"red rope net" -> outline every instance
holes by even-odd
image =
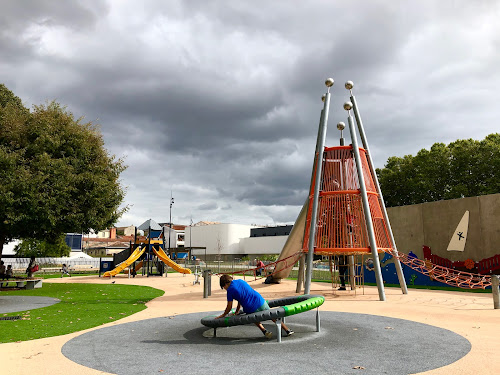
[[[414,270],[428,276],[433,280],[441,282],[451,286],[468,289],[484,289],[489,286],[491,286],[491,277],[484,275],[470,273],[456,270],[434,264],[428,260],[422,260],[417,258],[411,257],[406,254],[399,252],[396,255],[395,252],[388,252],[393,256],[398,258],[403,263]]]

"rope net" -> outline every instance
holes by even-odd
[[[476,274],[460,271],[437,265],[426,259],[424,260],[409,256],[409,255],[399,252],[397,254],[393,251],[388,253],[397,258],[403,263],[414,270],[428,276],[433,280],[441,282],[451,286],[469,289],[484,289],[487,287],[491,286],[491,276]]]
[[[325,149],[323,156],[321,182],[317,214],[317,223],[315,237],[315,253],[323,255],[341,254],[348,255],[371,253],[365,219],[358,176],[354,158],[352,152],[352,146],[340,146]],[[393,249],[381,208],[381,203],[369,168],[365,149],[359,148],[363,167],[363,176],[368,195],[368,201],[375,234],[377,247],[379,252],[389,251]],[[314,185],[314,180],[311,185],[305,233],[302,247],[304,252],[308,252]]]

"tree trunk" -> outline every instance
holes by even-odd
[[[5,242],[5,238],[4,236],[0,234],[0,260],[2,259],[3,249]]]

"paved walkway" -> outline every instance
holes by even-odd
[[[323,331],[319,334],[309,331],[314,325],[305,314],[297,315],[295,322],[297,334],[289,338],[284,338],[282,344],[263,340],[256,327],[232,327],[220,333],[215,346],[210,336],[211,330],[199,325],[199,317],[209,312],[222,311],[225,306],[225,291],[214,289],[210,298],[202,299],[202,286],[191,284],[195,277],[169,273],[167,278],[154,277],[129,279],[124,276],[114,278],[115,283],[147,285],[165,290],[165,295],[149,302],[147,309],[124,319],[85,331],[57,337],[17,343],[1,344],[0,361],[4,372],[21,375],[32,374],[35,367],[38,374],[58,374],[69,373],[86,375],[116,373],[127,374],[128,368],[144,362],[131,356],[121,357],[121,352],[131,352],[120,348],[142,350],[151,345],[150,355],[156,356],[157,365],[141,373],[168,373],[168,364],[159,360],[164,356],[188,362],[183,356],[189,357],[207,371],[218,371],[217,365],[210,358],[215,352],[229,350],[235,368],[248,359],[247,350],[252,354],[269,355],[265,366],[271,366],[274,374],[307,370],[297,367],[297,351],[302,355],[310,353],[318,364],[317,372],[346,373],[380,373],[399,374],[423,371],[427,374],[497,374],[500,363],[497,353],[500,342],[500,310],[494,310],[491,294],[411,290],[408,295],[402,295],[400,289],[386,288],[387,301],[379,302],[376,288],[365,288],[365,294],[334,293],[328,283],[313,283],[311,293],[325,295],[326,302],[321,308]],[[295,294],[295,281],[286,281],[278,285],[265,285],[253,280],[250,284],[268,300]],[[108,355],[100,359],[98,353],[88,356],[94,360],[92,364],[84,360],[85,353],[75,354],[75,344],[90,343],[96,350]],[[100,279],[96,277],[79,277],[70,279],[55,279],[49,282],[111,283],[110,279]],[[291,347],[293,353],[286,359],[271,351],[279,350],[281,356]],[[192,373],[192,366],[181,367],[175,373]],[[364,367],[363,371],[352,368],[357,366]],[[295,318],[289,318],[290,326]]]

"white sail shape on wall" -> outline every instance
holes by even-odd
[[[469,211],[465,211],[465,212],[456,229],[453,234],[448,246],[447,251],[464,251],[466,243],[468,229],[469,221]]]

